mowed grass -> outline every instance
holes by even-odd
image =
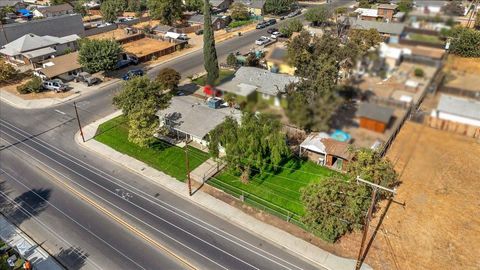
[[[422,34],[417,34],[413,33],[408,35],[409,39],[412,40],[416,41],[425,42],[436,44],[443,44],[444,42],[438,36]]]
[[[242,183],[239,177],[227,171],[225,171],[209,181],[215,186],[225,190],[229,188],[237,195],[243,191],[255,195],[250,197],[246,195],[247,199],[255,201],[255,204],[259,203],[275,210],[279,210],[275,206],[302,217],[305,212],[300,198],[301,194],[301,189],[310,183],[319,182],[328,177],[336,175],[342,177],[340,173],[318,165],[310,161],[304,161],[296,158],[292,158],[281,167],[277,172],[266,172],[257,174],[246,184]],[[263,199],[269,203],[262,202]]]
[[[218,85],[228,80],[232,77],[235,72],[231,70],[225,69],[220,69],[219,72],[219,78],[215,81],[215,85]],[[205,75],[193,80],[193,84],[194,83],[200,86],[205,86],[206,75]]]
[[[128,141],[128,126],[124,116],[119,116],[100,125],[95,138],[98,141],[122,153],[130,156],[147,164],[152,167],[165,173],[181,181],[185,181],[186,177],[185,156],[184,150],[160,140],[156,141],[147,148],[140,147],[133,143]],[[201,151],[193,147],[189,147],[189,153],[191,153],[189,160],[190,170],[192,170],[208,159],[208,154]]]

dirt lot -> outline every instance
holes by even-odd
[[[138,57],[140,57],[171,47],[175,46],[175,44],[164,41],[157,40],[148,38],[143,38],[138,40],[127,43],[123,45],[122,45],[126,52],[128,52],[134,54]]]
[[[90,36],[87,38],[92,39],[113,39],[118,40],[132,35],[127,35],[126,31],[123,29],[117,28],[119,29],[117,29],[99,34]]]
[[[480,74],[480,58],[466,58],[450,55],[449,56],[445,66],[445,70],[450,70],[448,69],[454,70],[461,71],[469,73]]]
[[[0,90],[4,90],[21,98],[27,100],[39,99],[52,98],[64,98],[74,94],[73,91],[69,91],[61,93],[56,93],[52,91],[47,91],[39,93],[19,94],[17,90],[15,89],[20,85],[25,83],[30,79],[25,79],[21,81],[13,84],[5,85],[0,86]]]
[[[381,228],[381,232],[377,236],[375,244],[368,257],[367,262],[379,269],[480,269],[480,257],[478,256],[480,248],[480,217],[479,213],[480,183],[480,142],[470,138],[408,122],[403,128],[387,155],[394,163],[402,183],[399,188],[396,200],[405,203],[405,207],[393,203]]]

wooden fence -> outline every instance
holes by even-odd
[[[456,122],[451,121],[437,118],[430,116],[426,116],[424,124],[430,127],[437,129],[451,132],[475,138],[480,139],[480,127],[473,126]]]

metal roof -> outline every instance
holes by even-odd
[[[475,101],[477,100],[463,98],[447,95],[442,94],[438,105],[437,110],[441,112],[452,114],[460,116],[477,120],[480,120],[480,101]]]
[[[380,106],[373,103],[360,103],[359,108],[356,114],[360,117],[371,119],[382,123],[386,123],[387,124],[392,116],[394,110],[391,108]]]

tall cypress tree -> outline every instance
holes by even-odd
[[[203,36],[204,45],[203,49],[204,55],[204,66],[207,73],[206,84],[213,86],[214,82],[219,76],[219,69],[217,55],[215,46],[214,33],[212,24],[211,13],[211,8],[209,2],[209,0],[205,0],[204,5],[204,38]]]

